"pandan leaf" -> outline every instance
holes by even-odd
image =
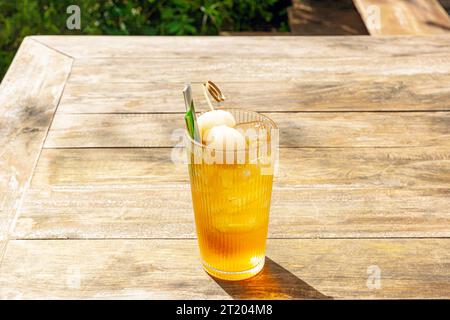
[[[192,100],[191,103],[190,107],[186,113],[184,118],[186,123],[187,129],[192,139],[198,142],[200,142],[200,137],[197,122],[194,104]]]

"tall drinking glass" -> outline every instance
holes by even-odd
[[[236,128],[245,136],[245,146],[236,146],[214,149],[193,140],[186,133],[186,146],[197,235],[203,267],[210,275],[227,280],[238,280],[245,279],[257,274],[264,266],[266,244],[274,170],[278,145],[278,133],[276,124],[266,116],[254,112],[237,109],[221,109],[231,113],[237,122]]]

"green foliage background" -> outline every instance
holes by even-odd
[[[288,31],[286,12],[286,7],[290,5],[290,0],[142,0],[138,1],[118,0],[99,1],[95,0],[0,0],[0,79],[2,79],[16,51],[24,37],[28,35],[45,34],[120,35],[216,35],[220,30],[235,31],[268,31],[273,30]],[[70,16],[66,12],[67,7],[73,4],[80,6],[81,12],[81,30],[67,30],[66,25],[66,19]]]

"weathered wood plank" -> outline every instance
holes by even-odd
[[[395,187],[450,187],[450,149],[443,147],[411,148],[311,148],[300,149],[292,148],[280,149],[278,173],[275,180],[278,185],[308,188],[332,188],[347,187],[352,188]],[[143,149],[113,149],[44,149],[35,171],[31,186],[40,189],[56,186],[66,187],[91,186],[100,186],[118,188],[122,186],[146,187],[185,183],[189,182],[187,165],[182,163],[185,153],[184,149],[157,148]]]
[[[327,80],[346,79],[350,81],[365,79],[369,76],[398,76],[432,74],[450,74],[450,57],[447,52],[435,54],[400,55],[389,57],[348,57],[320,58],[314,57],[285,58],[280,56],[276,58],[248,57],[236,57],[206,58],[201,59],[189,58],[179,59],[175,61],[168,59],[142,58],[82,58],[75,60],[70,82],[79,83],[90,83],[94,84],[108,82],[116,83],[157,82],[203,82],[218,75],[217,82],[250,82],[273,81],[296,81],[307,78],[312,82]]]
[[[283,57],[324,57],[328,58],[343,57],[362,57],[391,56],[409,54],[448,53],[448,47],[450,43],[450,37],[446,36],[414,37],[394,37],[387,39],[361,36],[357,37],[267,37],[230,37],[210,36],[206,37],[172,36],[168,37],[158,36],[147,37],[143,36],[127,37],[113,36],[34,36],[33,38],[76,58],[96,57],[115,58],[119,57],[138,58],[187,59],[185,58],[202,59],[210,57],[226,58],[235,57],[261,57],[277,59]]]
[[[275,180],[270,233],[272,237],[348,237],[369,236],[373,237],[438,236],[450,236],[450,205],[448,201],[450,181],[450,155],[447,148],[433,147],[429,148],[365,148],[281,149],[279,173]],[[44,149],[16,225],[14,236],[21,238],[125,238],[194,237],[194,231],[192,210],[186,165],[173,163],[171,159],[173,149]],[[174,151],[182,154],[185,150],[179,149]]]
[[[23,42],[0,86],[0,143],[1,147],[0,154],[0,240],[6,238],[7,229],[11,220],[15,213],[21,198],[29,182],[36,162],[66,81],[70,71],[72,59],[46,47],[27,37]]]
[[[245,299],[256,298],[279,299],[324,298],[449,298],[450,286],[450,239],[366,240],[362,239],[304,240],[295,239],[285,240],[269,240],[267,253],[268,259],[265,270],[257,277],[236,283],[215,281],[200,269],[196,240],[162,240],[48,241],[11,241],[0,269],[0,298],[128,298],[151,299]],[[379,271],[379,289],[371,285],[370,276]]]
[[[434,75],[406,76],[393,77],[375,76],[360,80],[347,80],[343,79],[332,81],[323,78],[321,82],[311,82],[308,78],[300,81],[275,82],[233,83],[218,83],[227,98],[226,105],[230,107],[238,107],[260,112],[281,111],[375,111],[426,110],[450,110],[450,74],[438,74]],[[181,83],[158,83],[99,83],[93,88],[92,84],[70,83],[66,86],[65,91],[58,109],[58,113],[119,113],[184,112],[185,108],[180,91]],[[194,99],[199,110],[207,110],[206,102],[198,85],[194,85]]]
[[[440,4],[438,0],[416,0],[412,1],[404,0],[395,1],[387,0],[353,0],[363,19],[365,24],[371,35],[419,35],[450,34],[450,17]]]
[[[195,229],[190,190],[187,184],[138,187],[131,185],[123,185],[119,187],[87,185],[46,188],[33,188],[28,193],[11,237],[22,239],[68,239],[141,238],[195,238]],[[325,188],[327,189],[281,187],[276,184],[273,191],[269,232],[270,238],[348,238],[371,237],[375,238],[398,237],[450,237],[450,217],[449,188],[408,189],[394,188],[364,188],[356,189],[341,187]]]
[[[450,112],[423,112],[387,113],[382,112],[370,113],[337,113],[267,113],[278,125],[280,129],[280,146],[287,147],[366,147],[434,146],[439,144],[448,146],[450,130]],[[45,148],[90,147],[168,147],[180,143],[184,125],[182,114],[58,114],[55,118],[45,144]]]

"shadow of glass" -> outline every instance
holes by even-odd
[[[229,281],[213,278],[217,284],[221,287],[234,299],[333,299],[330,297],[326,296],[272,260],[266,257],[264,269],[257,275],[249,279],[238,281]]]

